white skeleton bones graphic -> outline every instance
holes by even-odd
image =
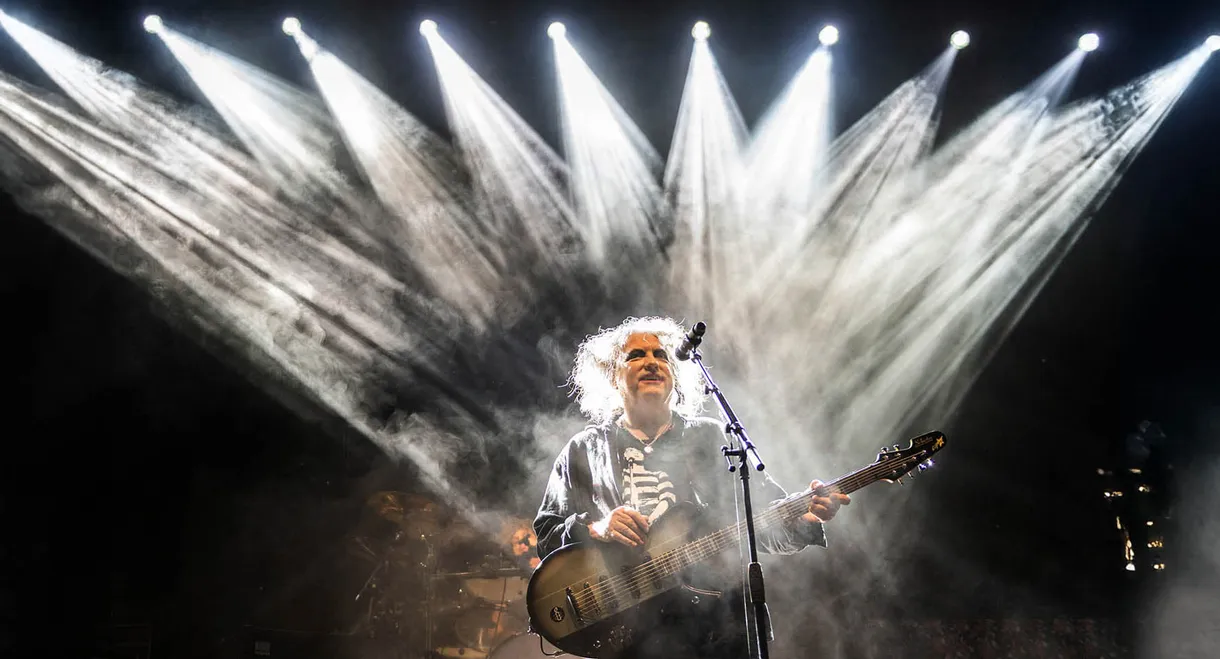
[[[676,504],[676,497],[673,492],[673,485],[668,474],[662,471],[650,471],[643,465],[647,454],[633,447],[624,450],[624,459],[627,465],[623,476],[623,490],[627,503],[647,517],[652,523],[668,510],[671,505]]]

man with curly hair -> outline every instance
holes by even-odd
[[[570,382],[578,402],[592,424],[570,439],[555,461],[534,525],[539,555],[544,558],[564,545],[581,542],[619,543],[633,548],[644,545],[651,525],[672,506],[684,501],[701,507],[717,528],[734,523],[736,483],[728,476],[720,449],[724,442],[721,422],[699,416],[705,395],[698,367],[673,357],[684,336],[683,326],[666,317],[629,318],[618,326],[589,337],[579,348]],[[746,652],[742,594],[737,591],[688,593],[665,607],[660,619],[641,632],[623,657],[745,657]],[[834,517],[840,506],[850,502],[846,495],[834,494],[828,497],[814,497],[805,516],[783,525],[758,530],[761,552],[791,554],[811,545],[827,546],[823,524]]]

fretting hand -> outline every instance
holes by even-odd
[[[832,491],[828,496],[815,496],[811,498],[808,511],[802,516],[803,520],[814,523],[827,522],[834,518],[841,506],[850,504],[850,496]],[[820,480],[814,480],[810,485],[810,490],[816,490],[824,484]]]
[[[649,527],[649,522],[647,518],[637,511],[627,506],[620,506],[612,511],[606,518],[589,525],[590,536],[594,539],[604,542],[616,542],[631,547],[643,546]]]

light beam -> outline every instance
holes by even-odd
[[[1099,35],[1090,32],[1082,35],[1078,40],[1078,47],[1081,51],[1088,52],[1093,52],[1099,47],[1100,43]]]
[[[336,203],[315,187],[306,200],[278,191],[272,174],[230,138],[220,121],[199,119],[199,108],[184,108],[121,74],[16,21],[0,18],[8,31],[89,116],[43,92],[31,93],[0,74],[0,134],[59,181],[54,190],[55,206],[43,204],[48,221],[118,272],[153,288],[175,317],[217,340],[256,370],[259,384],[304,412],[320,404],[392,455],[406,456],[418,465],[430,486],[465,513],[472,508],[438,461],[440,431],[429,419],[384,409],[382,403],[400,384],[432,380],[433,357],[451,352],[453,336],[472,336],[460,310],[447,306],[413,274],[406,284],[397,273],[426,270],[427,256],[415,250],[424,240],[384,241],[373,259],[347,243],[343,227],[361,227],[386,218]],[[476,424],[457,389],[448,386],[445,405],[467,426],[464,437],[477,437]],[[286,104],[275,108],[278,121],[292,127],[294,112],[309,112],[308,107]],[[459,270],[472,262],[468,252],[450,264]],[[457,169],[437,159],[431,166],[450,175]],[[502,288],[487,283],[484,296],[500,295]],[[41,183],[36,190],[19,191],[38,195],[53,192]],[[239,80],[227,80],[229,89],[243,91]],[[15,151],[3,149],[0,158],[7,163]],[[238,93],[237,101],[257,101]],[[444,237],[444,226],[431,228]]]
[[[261,69],[175,31],[164,28],[159,36],[204,95],[238,137],[275,178],[283,193],[305,197],[322,194],[335,202],[355,209],[364,205],[357,192],[338,169],[343,145],[330,117],[320,99],[299,89]],[[294,37],[305,51],[317,46],[301,31]],[[354,234],[365,232],[357,223],[341,230]]]
[[[466,202],[482,210],[481,221],[487,223],[486,233],[495,237],[494,252],[504,267],[513,270],[551,272],[558,281],[566,282],[557,254],[581,254],[582,250],[569,197],[568,171],[562,160],[546,143],[459,55],[440,35],[428,39],[445,103],[446,115],[460,155],[474,184]],[[506,296],[507,309],[517,308],[512,296]]]
[[[716,326],[733,327],[732,323],[719,323],[724,309],[732,309],[735,297],[731,294],[725,295],[728,282],[745,280],[738,276],[739,271],[753,269],[754,261],[748,256],[752,247],[746,239],[750,228],[739,211],[740,193],[744,191],[742,153],[747,137],[746,126],[706,41],[697,40],[692,55],[664,178],[665,193],[670,202],[675,224],[675,237],[671,253],[672,265],[669,276],[672,298],[668,305],[680,316],[705,318]],[[726,258],[726,254],[735,254],[741,258]]]
[[[606,268],[624,267],[632,258],[641,259],[656,249],[656,228],[662,220],[665,204],[658,181],[664,167],[660,156],[567,39],[555,39],[553,43],[558,71],[560,99],[562,104],[563,144],[571,175],[571,188],[579,223],[594,261]],[[622,266],[607,265],[606,258],[624,260]]]
[[[504,313],[517,306],[504,303],[516,296],[507,278],[502,276],[495,265],[512,262],[509,246],[490,244],[490,228],[479,221],[465,200],[471,192],[453,173],[461,168],[456,152],[437,135],[331,53],[321,50],[308,60],[318,86],[344,134],[345,140],[379,200],[391,213],[396,221],[386,223],[384,236],[394,244],[409,245],[421,275],[432,289],[471,326],[484,330],[493,319],[512,322]]]

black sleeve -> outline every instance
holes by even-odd
[[[717,510],[713,514],[726,525],[734,524],[738,510],[744,516],[744,506],[739,507],[741,486],[738,475],[728,473],[724,468],[724,459],[717,448],[722,442],[722,435],[713,434],[700,441],[703,465],[692,476],[692,483],[702,482],[700,497]],[[809,522],[798,518],[764,528],[756,526],[759,552],[771,554],[792,554],[812,545],[827,547],[827,541],[823,524]],[[786,499],[786,494],[781,487],[760,473],[752,471],[750,483],[754,514],[756,521],[770,507]],[[716,427],[709,424],[699,430],[705,432],[720,433]],[[722,475],[709,477],[708,471]]]
[[[823,523],[812,523],[796,517],[780,525],[773,526],[758,534],[760,551],[772,554],[792,554],[812,545],[828,547]],[[776,484],[764,478],[751,480],[751,486],[761,488],[766,496],[756,496],[755,500],[779,496],[768,504],[768,507],[778,504],[786,498],[782,489]],[[759,512],[757,506],[755,510],[756,517]]]
[[[588,524],[592,522],[589,511],[592,507],[591,495],[586,484],[590,482],[588,465],[583,452],[578,450],[577,439],[570,440],[555,461],[533,526],[537,539],[537,552],[542,559],[562,546],[589,540]]]

